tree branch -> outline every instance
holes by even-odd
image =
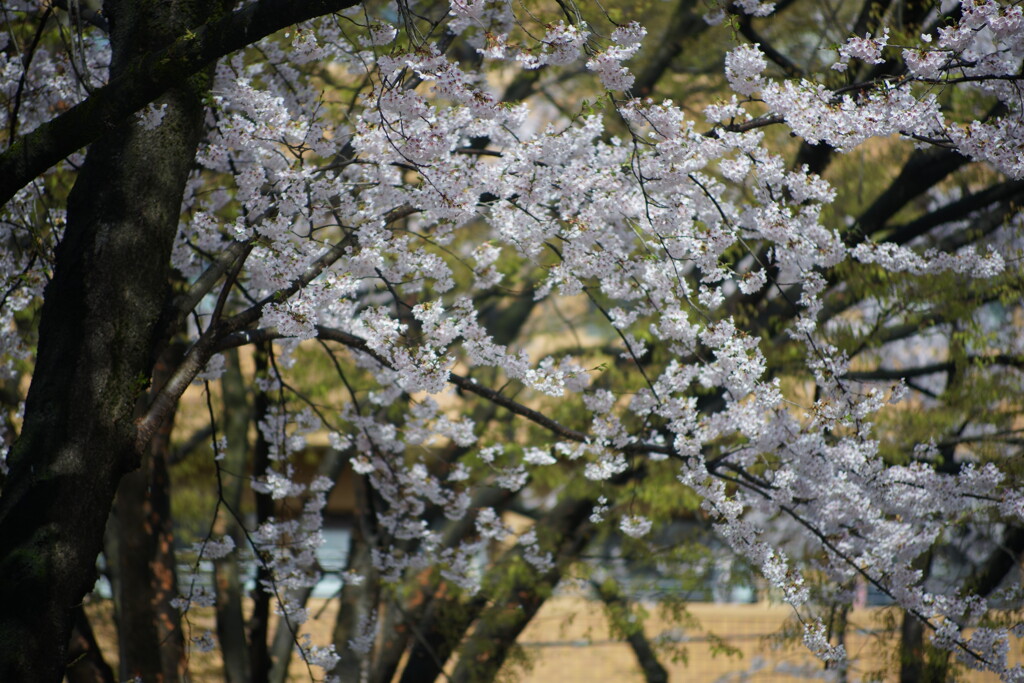
[[[584,443],[591,441],[590,435],[570,428],[488,387],[479,384],[472,378],[449,372],[448,382],[463,390],[480,396],[547,429],[556,435],[575,442]],[[266,342],[285,337],[274,329],[239,330],[223,336],[209,349],[211,353],[247,344]],[[392,367],[386,359],[370,349],[364,339],[333,328],[316,326],[317,338],[338,342],[367,354],[386,367]],[[644,442],[636,442],[614,449],[624,454],[658,453],[678,457],[673,446]]]
[[[787,77],[799,78],[804,76],[803,70],[788,57],[777,49],[762,35],[753,27],[751,15],[737,12],[740,33],[752,43],[758,44],[762,52],[774,63],[780,68]]]
[[[671,65],[674,59],[682,53],[683,43],[704,33],[710,26],[693,8],[696,3],[692,0],[679,0],[660,41],[654,46],[654,54],[637,73],[631,92],[642,97],[650,95],[658,82]]]
[[[1013,567],[1017,565],[1024,550],[1024,529],[1010,526],[1006,531],[1004,538],[998,547],[994,549],[983,565],[976,570],[965,582],[965,588],[986,598],[993,593]]]
[[[76,19],[83,21],[99,29],[105,33],[109,33],[109,23],[101,10],[99,11],[83,6],[80,0],[75,0],[72,4],[67,0],[53,0],[50,7],[56,7],[69,13]]]
[[[937,209],[915,220],[893,227],[886,240],[900,244],[904,244],[942,224],[963,218],[970,213],[984,208],[994,203],[1012,198],[1018,198],[1024,191],[1024,181],[1012,181],[993,186],[961,198]]]
[[[111,130],[130,115],[156,99],[170,87],[187,79],[218,59],[247,46],[290,25],[354,6],[358,0],[260,0],[179,38],[167,48],[150,54],[135,62],[120,76],[95,91],[86,99],[60,115],[19,138],[0,157],[0,204],[6,204],[16,192],[63,158],[94,141]]]
[[[888,381],[923,376],[940,372],[949,372],[957,365],[952,361],[899,369],[889,369],[881,368],[871,371],[857,371],[847,373],[844,378],[856,381]],[[1024,356],[1015,356],[1003,354],[992,356],[975,356],[965,359],[967,363],[978,363],[986,365],[996,365],[1020,368],[1024,367]]]

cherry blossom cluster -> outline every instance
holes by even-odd
[[[789,165],[757,122],[762,109],[803,141],[845,151],[892,135],[952,147],[996,173],[1024,178],[1019,71],[1024,34],[1019,5],[963,0],[959,20],[921,37],[920,46],[892,46],[886,29],[842,43],[836,72],[902,57],[908,72],[839,90],[810,78],[776,79],[759,45],[739,45],[725,57],[725,78],[736,95],[711,105],[698,120],[672,102],[629,98],[634,79],[625,63],[637,54],[647,31],[634,22],[615,27],[608,38],[578,22],[551,23],[533,39],[518,27],[511,2],[452,0],[446,28],[470,41],[484,65],[473,70],[408,29],[358,11],[346,18],[366,24],[355,39],[329,18],[260,42],[258,60],[239,54],[218,64],[203,142],[186,193],[171,262],[195,286],[230,270],[225,296],[196,296],[193,338],[213,330],[216,317],[252,311],[249,333],[273,340],[280,376],[261,379],[263,392],[288,394],[285,377],[312,338],[344,346],[346,367],[370,384],[331,410],[293,410],[281,399],[258,425],[270,452],[270,468],[253,474],[252,489],[276,500],[300,500],[299,513],[248,530],[250,550],[271,572],[266,586],[289,623],[298,627],[307,615],[289,596],[317,581],[316,558],[329,480],[297,481],[294,458],[322,431],[375,495],[373,570],[385,582],[398,583],[429,567],[469,596],[484,589],[481,556],[514,536],[493,505],[474,505],[475,486],[543,501],[534,483],[556,472],[582,476],[596,491],[587,517],[641,543],[656,527],[651,515],[617,505],[611,490],[644,463],[672,463],[680,486],[696,494],[720,537],[797,610],[811,598],[798,554],[770,535],[772,525],[792,523],[816,550],[819,570],[838,586],[866,580],[933,627],[937,644],[1012,681],[1021,673],[1006,663],[1007,631],[980,629],[964,636],[988,604],[975,594],[930,592],[913,561],[942,539],[953,520],[1022,523],[1024,504],[1012,478],[992,463],[963,462],[956,474],[940,473],[923,458],[898,465],[882,459],[875,419],[907,396],[907,386],[851,381],[851,360],[822,322],[834,268],[858,262],[907,279],[951,273],[970,281],[997,278],[1009,265],[998,249],[846,240],[826,219],[837,190],[821,176]],[[39,301],[48,266],[10,245],[38,213],[36,188],[28,188],[6,207],[0,230],[0,358],[6,378],[30,353],[14,325],[14,314]],[[549,116],[525,103],[504,103],[487,74],[511,66],[589,71],[593,87],[607,92],[624,132],[599,115]],[[582,309],[600,351],[497,339],[483,301],[509,292],[555,312],[563,304]],[[39,53],[26,78],[23,131],[43,121],[57,100],[78,101],[81,84],[50,78],[61,58]],[[814,391],[795,397],[769,370],[767,351],[780,340],[796,342]],[[1000,104],[987,121],[952,121],[931,86],[977,89]],[[763,300],[794,310],[778,337],[747,329],[730,304]],[[543,438],[522,443],[475,420],[469,395],[501,407]],[[556,552],[533,527],[519,534],[512,552],[542,575],[556,568]],[[807,646],[828,662],[846,657],[813,619],[803,635]],[[335,100],[315,69],[367,85],[353,103]],[[197,544],[196,563],[240,551],[228,537]],[[105,59],[102,42],[87,34],[81,41],[99,79]],[[3,96],[23,77],[18,62],[0,61]],[[196,579],[178,603],[185,610],[210,600]],[[337,655],[306,642],[307,661],[330,669]],[[433,520],[467,520],[469,532],[451,540]],[[135,126],[159,127],[163,110],[157,104],[139,112]],[[744,0],[731,10],[764,17],[774,4]],[[544,408],[569,405],[582,418],[562,423]],[[352,642],[369,650],[376,627],[369,619]],[[858,323],[869,329],[878,299],[861,304]],[[216,379],[224,360],[213,355],[200,379]],[[606,367],[630,367],[631,379],[616,385]],[[64,216],[48,208],[55,241]]]
[[[431,566],[468,593],[481,589],[476,561],[486,541],[508,535],[490,508],[472,511],[466,486],[475,468],[456,467],[443,477],[415,454],[432,443],[479,449],[480,470],[498,487],[521,492],[538,469],[578,462],[587,479],[607,482],[629,470],[624,448],[665,452],[680,462],[680,482],[700,494],[722,537],[796,607],[808,601],[806,582],[790,555],[767,540],[757,519],[789,517],[811,526],[824,551],[825,568],[838,582],[858,573],[932,624],[961,620],[972,601],[925,592],[911,563],[939,537],[949,516],[999,511],[1002,476],[996,469],[966,466],[956,478],[921,466],[883,466],[871,430],[871,417],[887,405],[889,394],[845,383],[848,360],[816,332],[825,270],[849,258],[912,274],[951,270],[969,277],[990,278],[1004,267],[997,252],[921,253],[904,246],[868,243],[851,250],[820,219],[835,192],[823,179],[788,167],[765,147],[761,131],[704,133],[672,102],[625,101],[617,110],[630,127],[631,141],[609,138],[599,116],[532,129],[524,106],[503,107],[483,83],[430,45],[414,53],[363,54],[359,69],[372,60],[380,78],[365,107],[334,135],[308,110],[316,96],[253,85],[253,66],[220,67],[216,132],[206,156],[210,168],[233,175],[247,216],[231,226],[211,221],[215,198],[202,198],[182,236],[199,247],[259,237],[245,274],[255,296],[263,298],[301,278],[332,252],[331,263],[291,297],[264,305],[260,325],[292,339],[310,338],[327,326],[361,342],[353,357],[380,385],[368,398],[379,407],[415,395],[401,428],[346,405],[339,418],[352,429],[353,466],[384,502],[376,520],[382,535],[402,551],[374,548],[373,566],[387,582]],[[493,342],[471,297],[503,282],[500,262],[510,257],[543,267],[533,295],[540,301],[580,296],[611,302],[602,312],[626,363],[645,356],[651,333],[677,357],[643,386],[622,394],[592,385],[596,374],[570,355],[532,357],[525,350]],[[895,83],[862,95],[836,94],[818,84],[767,80],[767,61],[754,45],[731,51],[725,73],[738,95],[759,95],[801,138],[845,149],[895,133],[931,138],[951,134],[934,97]],[[593,419],[582,441],[561,439],[554,448],[510,449],[480,441],[472,421],[444,412],[440,404],[459,365],[498,370],[536,395],[578,400]],[[770,286],[765,262],[727,263],[726,253],[751,241],[769,245],[767,257],[783,278],[802,281],[792,335],[803,343],[821,395],[803,415],[788,408],[777,381],[768,379],[759,340],[715,313],[736,290],[749,297]],[[607,49],[595,49],[587,65],[610,91],[627,90],[632,79],[620,64],[636,51],[644,32],[635,25],[617,28]],[[582,57],[586,30],[561,24],[550,28],[527,67],[564,65]],[[448,545],[423,517],[434,508],[451,520],[474,514],[478,534]],[[311,166],[284,163],[280,146],[305,145],[328,160],[333,153],[360,160],[321,173]],[[518,539],[524,561],[543,573],[554,559],[531,530]],[[278,497],[299,495],[287,466],[267,473],[258,485]],[[617,518],[621,533],[641,539],[653,529],[651,519],[630,513]],[[876,62],[884,43],[847,43],[843,59]],[[453,3],[453,12],[468,28],[483,20],[484,3]],[[805,640],[826,660],[843,657],[811,623]],[[274,558],[280,582],[301,580],[303,565],[292,556]],[[693,391],[718,390],[722,405],[711,414],[698,410]],[[766,468],[760,478],[736,488],[724,468]],[[256,531],[264,543],[295,532],[292,522]],[[743,446],[709,460],[710,445],[738,437]],[[485,159],[467,152],[470,139],[485,139],[496,154]],[[655,439],[626,427],[631,422],[664,425]],[[457,268],[464,259],[474,273],[467,290],[459,290]],[[744,117],[741,102],[711,118]],[[424,83],[416,89],[402,86],[406,70]],[[985,647],[985,661],[998,668],[998,648]],[[402,231],[389,218],[411,209]],[[963,638],[948,636],[953,648],[971,648]],[[459,250],[448,260],[433,245]],[[419,301],[403,311],[402,296]],[[492,48],[484,58],[507,59]]]
[[[812,143],[823,141],[838,149],[848,150],[870,138],[897,134],[921,140],[946,142],[973,159],[986,162],[1011,177],[1022,178],[1024,152],[1015,133],[1021,116],[1020,75],[1024,29],[1021,6],[1011,3],[965,0],[960,5],[960,20],[920,35],[920,47],[906,47],[899,51],[909,71],[904,75],[886,77],[851,90],[834,91],[811,79],[776,81],[765,79],[760,74],[768,64],[757,54],[759,46],[741,45],[727,55],[727,75],[735,91],[745,95],[759,94],[771,111],[784,117],[795,133]],[[978,90],[997,99],[1000,105],[986,121],[947,121],[933,93],[913,87],[917,82]],[[883,28],[880,36],[853,36],[839,47],[839,59],[831,68],[845,72],[853,59],[869,66],[883,63],[886,56],[895,56],[897,49],[888,45],[888,28]]]

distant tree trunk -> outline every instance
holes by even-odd
[[[80,604],[74,611],[74,623],[71,638],[68,649],[68,663],[66,667],[66,674],[68,683],[115,683],[116,679],[112,670],[105,660],[97,642],[83,608]]]
[[[271,662],[268,647],[270,596],[263,588],[263,582],[273,578],[258,557],[255,587],[252,592],[253,608],[249,626],[250,666],[253,683],[268,683],[271,667]],[[253,475],[257,476],[265,471],[269,464],[269,446],[261,431],[257,428],[256,444],[253,455]],[[257,526],[273,517],[273,502],[269,494],[254,492]],[[260,377],[265,376],[269,370],[268,345],[260,345],[254,354],[256,375]],[[270,404],[269,397],[261,390],[255,394],[254,405],[254,421],[258,424],[267,414]]]
[[[835,641],[838,646],[846,647],[846,638],[849,627],[849,616],[850,606],[846,604],[834,606],[834,613],[831,622],[831,630],[834,635]],[[849,677],[849,659],[843,659],[836,666],[835,679],[835,683],[848,683]]]
[[[158,683],[178,681],[186,677],[186,663],[179,611],[169,603],[177,594],[176,566],[170,505],[170,486],[167,463],[174,414],[171,414],[154,437],[139,469],[126,475],[121,481],[112,513],[112,530],[117,536],[118,552],[109,559],[117,565],[113,584],[118,631],[120,681],[140,675],[143,680]],[[172,345],[163,353],[154,370],[152,392],[160,388],[183,353],[181,346]]]
[[[904,611],[901,632],[900,682],[943,683],[950,679],[950,651],[931,647],[925,643],[924,625],[917,619]],[[1007,529],[1001,541],[986,560],[964,583],[968,591],[983,597],[989,596],[999,585],[1010,571],[1019,563],[1024,547],[1024,529],[1013,527]]]
[[[479,594],[464,604],[457,600],[446,596],[436,596],[432,598],[430,606],[416,626],[419,637],[414,639],[398,683],[433,683],[441,674],[444,666],[459,644],[458,638],[463,635],[487,605],[487,598]]]
[[[286,683],[296,640],[295,624],[289,624],[284,618],[277,621],[277,626],[271,646],[271,658],[273,662],[269,679],[270,683]],[[322,476],[333,482],[338,480],[344,467],[349,460],[349,454],[331,448],[320,459],[320,463],[317,469],[317,476]],[[307,587],[289,593],[289,603],[305,607],[313,593],[313,587]],[[343,682],[349,679],[341,678]]]
[[[658,660],[657,655],[646,636],[640,623],[632,623],[626,630],[626,639],[632,649],[643,672],[646,683],[668,683],[668,673]],[[591,583],[597,591],[599,596],[609,609],[623,612],[622,616],[628,618],[631,611],[630,601],[615,587],[595,581]]]
[[[357,518],[353,530],[347,561],[347,570],[363,577],[363,582],[358,585],[347,581],[343,587],[332,640],[341,659],[332,673],[342,681],[364,681],[364,675],[369,675],[371,663],[369,653],[353,646],[363,626],[375,617],[380,595],[380,583],[371,560],[372,549],[375,545],[375,521],[367,499],[372,493],[364,478],[360,476],[355,480],[355,491]]]
[[[149,131],[132,119],[91,145],[67,203],[67,226],[55,254],[54,275],[47,286],[41,314],[35,370],[27,398],[22,431],[9,456],[10,471],[0,502],[0,645],[0,681],[58,682],[62,679],[75,608],[96,581],[95,564],[114,494],[122,476],[140,465],[132,413],[149,380],[159,344],[161,313],[167,300],[171,249],[180,213],[182,195],[203,127],[203,100],[209,78],[195,77],[186,85],[168,91],[160,101],[168,105],[162,125]],[[112,74],[120,73],[137,55],[197,24],[216,4],[203,2],[148,3],[108,0],[103,7],[111,22]]]
[[[921,620],[906,610],[903,610],[903,620],[901,626],[901,637],[899,653],[900,668],[899,683],[945,683],[949,673],[949,652],[935,649],[925,641],[925,626]],[[927,580],[930,573],[932,558],[932,554],[930,550],[915,561],[914,567],[923,571],[922,580]]]
[[[996,590],[1011,570],[1021,566],[1024,552],[1024,528],[1018,527],[1008,527],[1005,532],[1000,542],[987,559],[965,582],[965,589],[986,597]]]
[[[269,683],[282,683],[286,682],[296,640],[296,624],[287,622],[282,616],[277,622],[277,626],[270,647],[270,656],[272,664],[268,679]],[[305,606],[312,592],[312,588],[306,587],[288,592],[288,600],[290,604]]]
[[[521,578],[501,587],[490,606],[484,610],[458,652],[459,661],[449,679],[455,683],[484,683],[494,680],[512,649],[519,635],[540,609],[570,563],[576,559],[593,536],[594,526],[587,521],[593,507],[592,501],[581,499],[564,499],[535,524],[544,530],[556,547],[554,567],[539,576],[526,580]],[[511,553],[518,555],[522,546],[517,546]],[[628,475],[619,475],[611,481],[620,480]]]
[[[332,639],[340,659],[332,673],[342,681],[361,681],[362,671],[368,667],[365,653],[354,650],[351,645],[356,635],[362,619],[370,617],[376,605],[370,603],[370,598],[374,593],[374,589],[364,583],[359,586],[346,583],[343,587]],[[370,552],[367,545],[353,537],[350,545],[348,566],[349,570],[362,573],[372,571],[370,563]]]
[[[945,681],[944,674],[937,678],[933,677],[934,672],[929,665],[929,661],[924,640],[924,625],[917,617],[904,610],[900,636],[900,670],[899,679],[900,683],[941,683]]]
[[[227,535],[233,539],[238,550],[215,561],[215,574],[217,631],[223,657],[226,683],[248,683],[251,678],[250,661],[242,607],[244,577],[238,555],[246,549],[246,540],[241,526],[234,515],[239,514],[249,452],[248,431],[251,417],[237,349],[226,351],[226,369],[221,381],[224,406],[223,428],[227,446],[221,466],[222,497],[227,509],[222,506],[217,524],[217,533]]]
[[[434,575],[420,587],[420,594],[409,601],[403,609],[406,620],[415,625],[415,632],[399,683],[433,683],[441,673],[444,665],[458,646],[468,629],[488,603],[487,595],[482,591],[467,602],[446,589],[443,582]],[[514,494],[506,489],[487,487],[477,492],[470,509],[490,508],[503,511],[514,498]],[[467,515],[451,524],[444,532],[445,547],[451,547],[457,542],[475,531],[471,517]],[[391,654],[396,669],[404,651]]]

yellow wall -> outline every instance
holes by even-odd
[[[741,605],[692,602],[687,608],[701,628],[681,629],[654,616],[647,623],[648,638],[670,629],[686,640],[688,662],[661,660],[670,673],[670,681],[688,683],[794,683],[821,680],[822,665],[797,642],[783,648],[773,648],[770,639],[794,613],[788,606],[761,604]],[[548,601],[518,640],[529,663],[512,662],[503,670],[501,680],[516,683],[644,683],[630,646],[610,639],[601,603],[574,596],[558,596]],[[886,608],[867,608],[850,614],[851,634],[846,644],[851,658],[848,681],[896,681],[892,649],[894,640],[891,634],[878,633]],[[86,607],[108,663],[116,667],[117,651],[109,601],[93,601]],[[328,644],[336,615],[337,601],[311,600],[310,613],[314,617],[306,626],[314,644]],[[220,683],[224,680],[216,653],[193,653],[190,663],[194,683]],[[712,656],[706,636],[709,631],[742,651],[742,657]],[[190,629],[196,636],[206,629],[215,630],[211,609],[193,611]],[[290,669],[290,683],[309,682],[308,670],[296,659]],[[995,675],[973,672],[959,680],[981,683],[998,682]],[[1023,662],[1021,643],[1016,642],[1011,656],[1014,662]],[[869,672],[886,671],[881,679],[869,679]],[[802,676],[788,673],[803,666]]]

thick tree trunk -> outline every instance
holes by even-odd
[[[170,253],[179,215],[182,194],[202,129],[203,86],[198,82],[169,91],[162,100],[169,105],[162,125],[150,131],[131,120],[91,145],[68,201],[67,227],[56,252],[54,275],[45,291],[35,371],[27,399],[23,431],[9,454],[10,472],[0,503],[0,647],[0,680],[44,682],[62,680],[75,607],[96,580],[95,563],[114,494],[122,475],[138,467],[133,411],[148,382],[159,343],[159,320],[167,297]],[[164,42],[197,20],[184,14],[189,9],[211,10],[212,3],[126,3],[105,3],[111,20],[114,75],[139,51]]]
[[[900,668],[899,679],[900,683],[945,683],[949,678],[949,652],[931,647],[926,641],[924,624],[915,616],[904,610],[901,628],[900,657]]]

